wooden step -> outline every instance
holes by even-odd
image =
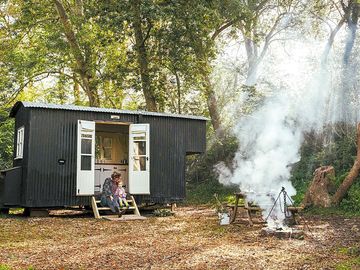
[[[129,207],[124,207],[124,206],[119,209],[124,210],[125,210],[125,213],[122,215],[129,216],[129,213],[127,213],[128,211],[132,212],[134,216],[141,217],[140,213],[137,206],[136,202],[133,196],[130,196],[130,199],[127,199],[128,204],[129,202]],[[101,206],[101,200],[96,200],[94,196],[91,199],[91,203],[95,219],[96,218],[100,218],[104,217],[104,214],[100,215],[99,211],[107,210],[111,210],[110,207],[105,207]],[[111,213],[111,215],[114,215],[114,213]],[[98,205],[99,203],[99,207]]]
[[[133,206],[129,206],[128,208],[126,207],[120,207],[121,211],[122,210],[126,209],[133,210],[136,208]]]
[[[111,210],[111,208],[109,207],[98,207],[96,208],[100,211],[101,210]]]
[[[128,203],[132,203],[133,202],[132,199],[128,199],[126,200]],[[96,203],[101,203],[101,200],[96,200]]]

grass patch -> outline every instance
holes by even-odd
[[[23,214],[24,212],[24,208],[10,208],[9,213],[9,214],[18,215]]]
[[[212,182],[213,183],[206,182],[195,185],[189,185],[187,188],[186,204],[215,204],[214,193],[218,194],[219,199],[221,202],[225,202],[235,204],[235,198],[234,193],[239,190],[237,186],[225,186],[216,181]]]
[[[343,255],[349,256],[349,258],[340,263],[339,263],[335,266],[337,270],[345,270],[360,269],[360,246],[356,246],[352,247],[344,247],[340,248],[338,252]]]
[[[346,270],[359,269],[360,267],[360,257],[356,257],[358,258],[352,258],[338,264],[335,267],[336,270]]]

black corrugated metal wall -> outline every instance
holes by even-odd
[[[23,160],[16,161],[14,165],[23,167],[24,188],[22,206],[29,207],[58,207],[74,205],[89,205],[89,196],[80,197],[75,195],[76,188],[77,120],[102,121],[111,121],[109,113],[60,110],[41,108],[25,108],[21,107],[16,115],[17,127],[24,123],[31,123],[25,125],[25,144]],[[150,196],[137,196],[137,200],[162,203],[180,200],[185,197],[185,159],[186,153],[199,153],[205,151],[205,129],[206,121],[200,120],[166,117],[144,115],[139,117],[133,114],[119,114],[120,119],[111,120],[115,122],[150,123]],[[65,160],[64,166],[58,163],[59,158]]]

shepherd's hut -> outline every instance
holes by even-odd
[[[187,155],[204,152],[206,141],[206,118],[195,116],[89,107],[35,103],[18,101],[12,108],[9,116],[15,118],[14,155],[13,168],[3,170],[0,182],[0,209],[6,210],[11,207],[23,207],[28,209],[45,208],[61,208],[69,206],[90,205],[91,197],[100,193],[105,179],[114,171],[121,172],[128,192],[135,196],[137,202],[162,203],[171,203],[183,200],[185,196],[185,159]]]

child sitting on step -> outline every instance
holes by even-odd
[[[122,208],[123,208],[125,203],[126,208],[129,208],[129,205],[127,201],[126,196],[127,195],[125,189],[124,189],[122,180],[120,180],[117,184],[117,186],[115,186],[115,190],[113,192],[114,196],[114,200],[118,201],[121,209]]]

